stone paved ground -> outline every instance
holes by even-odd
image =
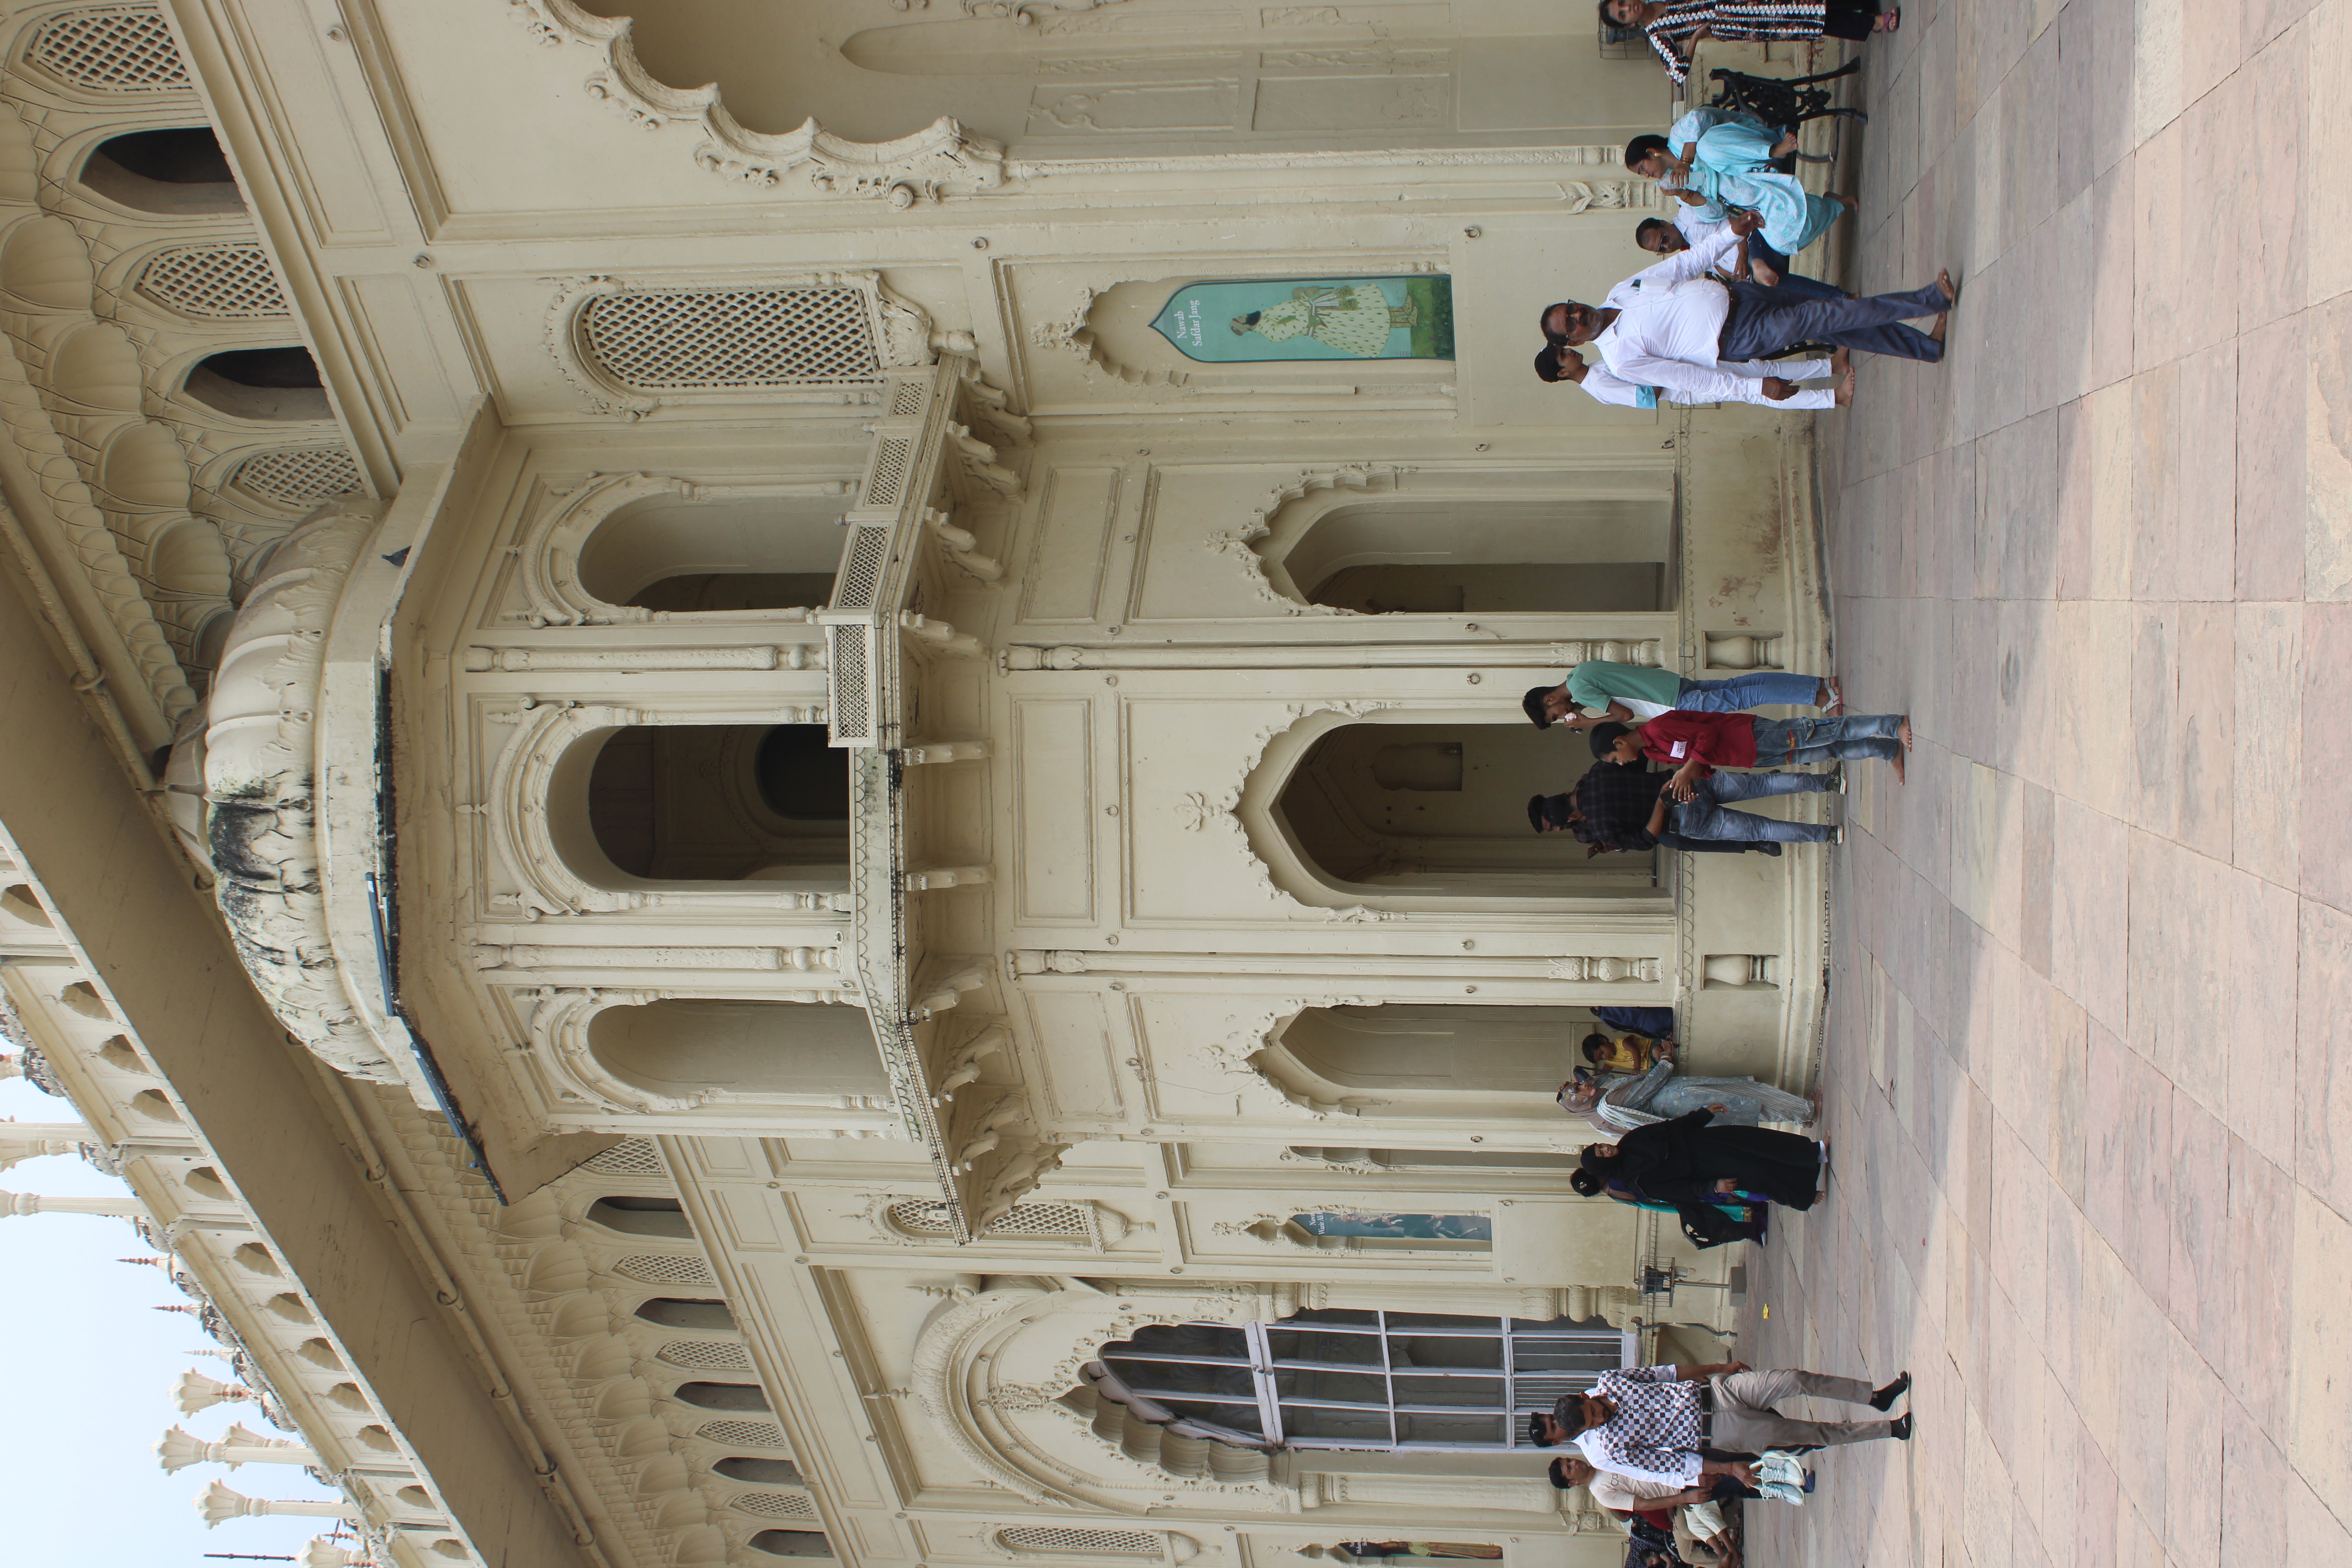
[[[1867,363],[1854,410],[1821,422],[1840,668],[1855,710],[1908,710],[1922,732],[1906,788],[1862,763],[1834,876],[1833,1008],[1822,1079],[1837,1161],[1830,1202],[1788,1222],[1754,1267],[1747,1359],[1916,1378],[1918,1438],[1822,1456],[1822,1496],[1803,1510],[1750,1505],[1758,1564],[2352,1565],[2352,0],[1912,0],[1900,35],[1864,49],[1868,125],[1841,176],[1861,194],[1848,285],[1913,286],[1950,264],[1967,289],[1943,368]]]

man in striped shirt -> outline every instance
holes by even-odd
[[[1706,37],[1735,41],[1783,41],[1829,36],[1860,42],[1875,31],[1892,31],[1900,24],[1899,5],[1882,17],[1878,0],[1601,0],[1600,16],[1605,27],[1641,30],[1675,83],[1686,81],[1692,46]]]

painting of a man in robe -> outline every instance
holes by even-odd
[[[1454,335],[1450,279],[1441,274],[1375,279],[1234,280],[1189,284],[1177,290],[1151,325],[1190,359],[1208,363],[1346,359],[1452,358]]]

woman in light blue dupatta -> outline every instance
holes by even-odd
[[[1637,137],[1627,147],[1624,162],[1629,170],[1654,179],[1690,205],[1694,195],[1714,209],[1751,208],[1763,216],[1762,236],[1772,248],[1790,257],[1813,242],[1847,207],[1836,195],[1814,195],[1796,177],[1775,170],[1771,161],[1794,141],[1750,116],[1696,110],[1676,121],[1672,134],[1678,140],[1696,132],[1695,139],[1672,141],[1653,135]]]

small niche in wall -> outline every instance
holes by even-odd
[[[184,386],[190,398],[216,412],[234,418],[275,422],[331,419],[332,413],[317,364],[307,349],[296,344],[229,351],[209,355],[190,371]]]
[[[247,206],[221,145],[209,127],[194,125],[130,132],[103,141],[85,157],[79,176],[80,184],[125,208],[163,216],[194,216],[240,213]]]
[[[206,1166],[190,1171],[186,1178],[186,1184],[192,1192],[210,1201],[221,1203],[235,1202],[233,1195],[215,1168]]]

